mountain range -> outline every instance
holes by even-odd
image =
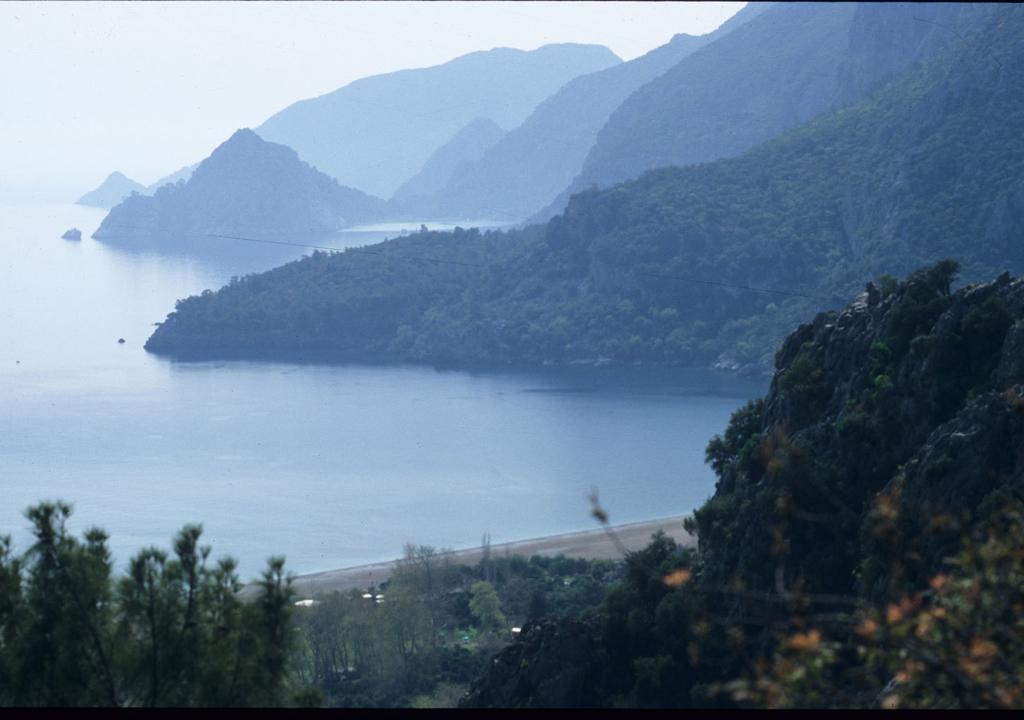
[[[255,129],[262,138],[293,147],[302,159],[341,183],[387,199],[405,182],[419,172],[431,154],[477,118],[486,118],[503,128],[515,128],[545,99],[574,77],[621,63],[620,59],[602,45],[555,44],[529,51],[501,48],[464,55],[442,65],[362,78],[323,96],[297,102],[269,118]]]
[[[581,172],[550,206],[532,216],[531,221],[545,221],[564,208],[571,194],[594,186],[603,187],[637,177],[646,170],[673,165],[686,166],[737,155],[823,113],[855,102],[910,65],[925,60],[938,49],[968,30],[991,7],[960,3],[775,3],[756,17],[689,56],[627,98],[608,118],[584,161]]]
[[[394,211],[399,216],[422,218],[490,218],[508,220],[522,220],[550,203],[578,174],[598,133],[612,112],[635,91],[693,53],[760,15],[772,3],[750,3],[713,32],[702,36],[677,35],[668,43],[630,61],[572,79],[539,105],[521,125],[513,129],[483,155],[455,172],[445,186],[413,203],[395,204]]]
[[[1024,142],[1019,131],[1024,113],[1024,9],[1001,6],[978,15],[974,28],[923,63],[913,64],[862,102],[821,116],[738,157],[700,165],[651,171],[634,181],[574,196],[565,212],[547,224],[509,233],[422,233],[373,246],[372,253],[321,254],[242,281],[210,295],[183,301],[146,344],[151,351],[192,356],[302,354],[466,363],[549,363],[604,362],[690,365],[711,364],[765,371],[784,332],[815,311],[843,303],[874,276],[901,272],[947,256],[961,260],[966,281],[1024,267]]]
[[[969,29],[986,6],[951,4],[908,4],[761,3],[749,5],[713,32],[699,37],[684,35],[626,64],[597,46],[546,46],[530,53],[504,49],[467,55],[440,66],[365,78],[320,98],[303,101],[281,111],[257,129],[262,137],[296,148],[300,157],[354,188],[382,187],[358,174],[385,172],[392,180],[381,196],[393,195],[375,219],[545,221],[564,208],[572,192],[633,178],[649,169],[671,165],[685,166],[738,154],[824,112],[852,104],[909,65],[920,61]],[[136,185],[108,195],[107,202],[133,190],[150,194],[160,185],[188,175],[188,167],[142,190]],[[550,61],[559,72],[538,71],[538,63]],[[531,72],[545,76],[532,84],[524,79]],[[419,106],[414,123],[409,112]]]

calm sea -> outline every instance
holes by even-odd
[[[257,575],[268,555],[283,554],[291,571],[304,573],[394,558],[406,542],[456,548],[477,546],[486,532],[494,543],[593,528],[587,496],[595,486],[613,522],[633,522],[688,512],[709,497],[715,480],[702,460],[707,439],[723,430],[732,410],[765,390],[765,383],[702,370],[572,369],[528,372],[439,370],[423,366],[381,367],[232,362],[184,363],[155,358],[141,349],[147,337],[181,297],[218,287],[230,278],[299,257],[304,250],[239,244],[222,247],[208,259],[112,247],[89,238],[105,212],[71,205],[0,205],[0,533],[11,533],[19,550],[31,541],[23,510],[40,499],[65,499],[75,505],[71,528],[103,527],[119,564],[146,544],[168,548],[172,535],[185,522],[201,522],[214,554],[238,557],[244,579]],[[399,227],[380,226],[318,240],[331,246],[358,245],[396,235]],[[84,232],[80,242],[62,240],[59,235],[74,225]]]

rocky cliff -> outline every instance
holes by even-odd
[[[713,440],[707,454],[719,477],[715,495],[696,515],[705,578],[712,582],[727,582],[739,577],[752,586],[771,587],[781,575],[787,585],[822,592],[884,592],[893,582],[888,546],[877,543],[878,504],[898,509],[899,546],[922,571],[934,569],[946,541],[923,531],[935,516],[948,515],[956,527],[976,519],[994,496],[1020,486],[1024,476],[1024,415],[1016,398],[1024,381],[1024,281],[1005,274],[992,281],[949,292],[957,265],[944,262],[919,271],[900,284],[887,278],[879,289],[873,285],[845,310],[821,314],[789,336],[777,353],[775,375],[766,399],[735,416],[724,438]],[[787,552],[775,555],[770,538],[784,534]]]

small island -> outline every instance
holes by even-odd
[[[61,237],[62,239],[69,240],[73,240],[77,241],[81,240],[82,234],[80,230],[76,228],[69,228]]]

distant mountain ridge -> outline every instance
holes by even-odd
[[[452,173],[448,182],[433,194],[396,208],[401,216],[431,218],[480,217],[517,220],[542,207],[576,175],[594,138],[610,112],[636,87],[704,43],[702,38],[679,34],[668,44],[638,59],[573,79],[552,96],[544,100],[522,124],[508,133],[481,156]]]
[[[160,187],[153,196],[133,195],[112,209],[92,237],[103,240],[161,238],[169,245],[204,234],[231,233],[259,237],[283,237],[335,231],[343,225],[356,223],[375,216],[384,203],[357,190],[340,186],[336,181],[302,162],[291,148],[264,141],[253,131],[245,129],[236,132],[194,170],[188,180]]]
[[[264,139],[293,147],[302,159],[343,184],[386,198],[420,170],[430,155],[474,119],[485,116],[503,128],[517,127],[538,104],[574,77],[620,63],[620,59],[602,45],[555,44],[528,51],[505,48],[471,53],[440,65],[362,78],[326,95],[297,102],[267,119],[256,130]]]
[[[522,220],[550,203],[578,175],[599,131],[613,111],[636,90],[700,48],[758,16],[770,3],[751,3],[713,32],[702,36],[677,35],[668,43],[632,60],[574,78],[541,103],[520,126],[513,129],[481,157],[453,174],[449,183],[418,202],[396,207],[399,215],[420,218],[485,218]]]
[[[199,163],[190,166],[184,167],[173,173],[159,179],[155,182],[147,186],[130,179],[118,171],[111,173],[100,186],[82,196],[76,203],[82,205],[107,209],[114,207],[134,192],[144,195],[152,195],[159,188],[165,185],[175,183],[181,180],[187,180]]]
[[[76,201],[76,204],[93,207],[108,209],[119,203],[133,192],[143,192],[146,188],[141,184],[129,178],[119,171],[114,171],[95,189],[86,193]]]
[[[601,130],[577,178],[549,207],[531,217],[533,221],[544,221],[564,209],[570,195],[593,186],[604,187],[639,176],[643,171],[672,165],[683,166],[732,157],[826,111],[855,102],[911,64],[921,61],[963,32],[985,11],[984,6],[952,3],[775,3],[754,19],[680,61],[673,68],[634,93],[618,107]]]
[[[154,194],[156,190],[165,185],[175,184],[180,181],[189,179],[194,171],[199,166],[199,162],[195,164],[183,167],[176,171],[160,178],[156,181],[146,187],[143,194],[150,195]]]
[[[418,173],[400,186],[392,198],[396,202],[407,201],[412,198],[429,196],[443,189],[453,176],[467,165],[477,161],[505,135],[506,131],[488,118],[477,118],[461,129],[448,142],[433,153]]]

